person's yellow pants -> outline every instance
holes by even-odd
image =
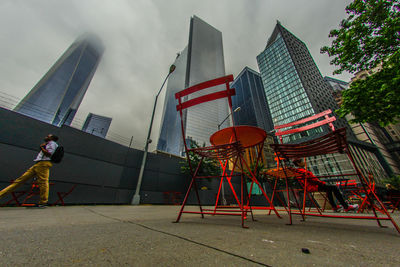
[[[36,176],[37,178],[37,183],[39,187],[40,191],[40,199],[39,204],[45,204],[48,202],[49,188],[49,170],[52,165],[51,161],[40,161],[35,164],[30,168],[21,176],[15,180],[12,184],[0,191],[0,198],[13,191],[18,187],[25,183],[28,180]]]

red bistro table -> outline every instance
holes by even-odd
[[[224,128],[214,133],[210,138],[210,143],[215,146],[234,142],[239,141],[243,147],[243,148],[247,148],[254,147],[258,145],[263,144],[267,136],[266,132],[262,129],[257,127],[251,126],[234,126],[232,127]]]
[[[227,207],[219,207],[218,202],[222,184],[225,176],[231,189],[235,199],[241,211],[247,212],[247,211],[255,208],[250,206],[251,193],[254,183],[257,184],[269,205],[262,207],[262,209],[273,210],[278,217],[280,217],[272,202],[263,189],[263,188],[256,178],[255,174],[251,169],[249,165],[243,157],[243,154],[239,154],[235,159],[229,160],[233,165],[230,176],[225,174],[229,161],[224,162],[220,161],[221,166],[223,171],[215,205],[214,212],[218,211],[224,211],[222,209]],[[244,149],[249,148],[258,148],[258,154],[255,167],[259,165],[258,164],[261,159],[261,154],[267,134],[263,129],[252,126],[234,126],[232,127],[224,128],[214,133],[210,138],[210,143],[214,146],[216,146],[235,142],[239,142]],[[233,174],[236,166],[242,174],[241,183],[241,199],[240,201],[232,185],[231,180]],[[252,180],[246,203],[244,203],[243,198],[244,193],[243,189],[244,179],[243,175],[244,173]],[[237,164],[238,160],[240,164]]]

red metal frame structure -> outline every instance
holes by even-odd
[[[275,127],[276,131],[275,135],[279,137],[282,143],[282,136],[290,134],[302,132],[308,130],[327,124],[329,124],[332,132],[317,138],[297,144],[271,144],[274,150],[281,166],[281,170],[276,170],[283,172],[286,184],[287,204],[287,209],[289,214],[290,224],[292,224],[292,214],[301,215],[304,221],[306,216],[313,216],[337,218],[364,219],[369,219],[376,220],[379,226],[382,227],[380,220],[390,220],[395,228],[400,234],[400,229],[388,212],[386,208],[378,197],[368,181],[357,166],[353,157],[350,152],[346,138],[346,128],[335,130],[332,122],[336,120],[335,116],[330,117],[331,109],[301,120]],[[334,153],[345,153],[352,163],[355,173],[349,173],[339,175],[341,176],[349,176],[358,177],[364,192],[368,192],[366,195],[365,201],[372,204],[373,216],[359,214],[355,215],[346,214],[342,215],[323,214],[322,212],[314,202],[307,191],[307,178],[304,178],[304,191],[303,204],[302,208],[296,200],[298,211],[294,212],[291,208],[288,178],[290,178],[289,172],[290,168],[284,164],[284,160],[292,160],[296,158],[303,158],[320,155],[329,154]],[[317,209],[317,212],[306,211],[305,207],[305,203],[307,196]],[[318,119],[324,117],[323,120],[304,126],[283,131],[281,129],[295,126]],[[379,217],[377,213],[377,206],[384,216]],[[333,177],[338,175],[328,175],[323,178]]]
[[[65,197],[72,193],[72,192],[77,186],[77,184],[75,184],[66,192],[57,192],[58,198],[58,199],[54,204],[53,202],[52,206],[59,204],[60,202],[63,207],[65,205],[64,201]]]
[[[367,182],[368,182],[367,191],[364,191],[364,188],[359,186],[359,184],[355,181],[357,180],[352,180],[344,181],[336,183],[336,187],[337,186],[348,195],[348,198],[354,201],[361,201],[357,213],[361,213],[365,210],[372,205],[369,201],[367,194],[371,194],[373,190],[375,193],[375,182],[372,176],[373,175],[369,175]],[[381,212],[382,213],[384,213],[380,208],[379,206],[375,205],[375,209]]]
[[[189,148],[186,142],[184,127],[184,117],[183,110],[206,102],[213,101],[218,99],[227,98],[229,107],[230,114],[233,114],[231,96],[235,95],[235,88],[230,88],[229,83],[233,81],[233,76],[229,75],[198,84],[183,90],[175,94],[175,97],[178,101],[177,110],[180,114],[182,135],[186,155],[192,178],[181,207],[176,222],[179,222],[183,212],[184,213],[200,214],[203,219],[205,214],[212,215],[232,215],[241,216],[242,222],[242,227],[246,227],[243,222],[247,217],[247,213],[250,212],[253,219],[252,209],[249,203],[249,198],[246,203],[245,197],[251,197],[244,191],[248,189],[244,185],[244,170],[246,169],[250,174],[252,181],[257,182],[254,175],[247,164],[243,159],[243,154],[246,147],[263,144],[266,137],[265,131],[256,127],[246,126],[235,126],[223,129],[213,134],[210,139],[212,146],[196,148]],[[196,180],[205,178],[220,178],[219,190],[217,195],[214,209],[203,209],[199,195]],[[222,174],[217,176],[200,176],[198,172],[204,158],[211,158],[219,161],[222,168]],[[218,206],[218,201],[224,179],[226,179],[237,203],[236,209]],[[196,195],[200,211],[184,211],[187,199],[193,187]],[[225,84],[225,89],[216,92],[205,94],[187,100],[191,94],[198,92],[207,93],[203,90],[217,86]],[[231,181],[233,176],[241,176],[241,193],[239,197],[235,191]],[[193,166],[188,153],[194,153],[200,155],[201,159],[198,166]],[[255,143],[245,143],[249,134],[253,134],[252,139],[255,135],[259,140]],[[278,217],[279,215],[264,192],[265,197]],[[241,169],[240,175],[235,175],[233,171],[237,168]],[[228,168],[231,168],[230,173]]]
[[[14,191],[10,193],[10,194],[12,198],[1,206],[5,206],[11,204],[15,201],[16,206],[33,206],[36,204],[32,203],[26,203],[28,200],[35,196],[40,195],[39,186],[36,180],[33,180],[31,184],[30,185],[29,189]],[[55,183],[50,182],[48,186],[53,186]],[[26,195],[22,201],[19,200],[19,198],[24,197],[22,196]],[[14,179],[9,182],[14,183]]]
[[[36,181],[35,179],[30,185],[30,188],[25,190],[21,190],[15,191],[10,194],[12,198],[1,206],[6,206],[11,204],[15,201],[16,206],[33,206],[36,204],[32,203],[27,203],[28,200],[35,196],[39,196],[40,194],[39,186]],[[51,205],[53,206],[58,204],[59,202],[63,206],[65,205],[64,200],[65,197],[72,193],[72,192],[78,184],[74,184],[67,192],[56,192],[58,197],[58,200],[52,204]],[[49,186],[51,186],[55,185],[55,183],[50,181]],[[26,195],[22,201],[18,200],[20,198],[24,196],[25,195]],[[12,184],[15,180],[11,180]]]
[[[226,177],[231,189],[234,194],[238,206],[219,206],[218,204],[219,196],[221,192],[221,187],[224,179],[224,175],[221,179],[216,201],[215,203],[214,212],[218,211],[226,211],[227,207],[231,211],[235,208],[240,209],[237,211],[248,210],[251,212],[252,218],[254,220],[252,209],[258,209],[269,210],[269,212],[274,211],[276,215],[280,218],[280,216],[258,180],[254,171],[250,167],[248,162],[244,158],[242,153],[234,159],[229,159],[226,163],[220,161],[222,169],[226,171],[226,164],[232,164],[232,171],[238,171],[241,175],[242,178],[241,183],[241,195],[247,194],[248,195],[239,201],[231,183],[231,177]],[[210,143],[216,146],[237,141],[241,144],[244,149],[251,148],[256,148],[257,153],[257,157],[254,165],[257,166],[262,156],[264,142],[267,136],[266,132],[260,128],[252,126],[245,126],[234,126],[223,129],[213,134],[210,138]],[[252,207],[250,203],[252,194],[251,194],[254,184],[257,184],[268,205],[269,206],[257,207]],[[244,177],[248,177],[251,182],[248,192],[244,192],[248,189],[243,187],[245,181]],[[236,164],[238,160],[240,164]]]

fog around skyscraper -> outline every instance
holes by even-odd
[[[236,77],[246,65],[258,72],[256,57],[264,48],[266,42],[278,19],[302,40],[307,40],[307,45],[323,76],[331,76],[334,69],[329,63],[328,56],[319,54],[320,47],[331,43],[328,36],[330,30],[338,27],[339,21],[346,16],[344,8],[351,1],[345,0],[332,1],[328,0],[311,1],[307,0],[292,1],[247,1],[243,0],[199,1],[190,0],[152,1],[145,0],[131,1],[118,0],[112,1],[79,0],[63,1],[42,0],[32,1],[19,1],[5,0],[0,2],[0,23],[5,26],[0,28],[0,48],[2,60],[0,62],[0,91],[22,99],[44,75],[65,50],[78,36],[87,31],[95,33],[104,43],[106,51],[76,116],[84,120],[89,112],[105,115],[114,118],[110,130],[128,138],[133,137],[133,143],[143,146],[151,115],[152,104],[156,93],[168,72],[169,65],[174,62],[177,53],[181,51],[188,42],[190,16],[196,15],[222,32],[226,73]],[[157,141],[165,91],[163,91],[158,102],[157,111],[151,138]],[[349,81],[350,75],[333,76],[345,81]],[[155,148],[156,142],[152,142],[150,150]]]
[[[84,34],[77,39],[64,53],[28,94],[20,101],[14,110],[25,115],[57,126],[66,125],[70,125],[82,101],[103,54],[104,48],[100,39],[96,36],[92,34]]]

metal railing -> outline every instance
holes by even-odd
[[[22,101],[24,101],[24,109],[31,111],[33,115],[37,115],[38,117],[43,116],[49,115],[54,116],[54,111],[47,109],[33,103],[30,103],[20,98],[5,92],[0,91],[0,107],[9,110],[13,110]],[[134,143],[133,136],[125,136],[120,134],[113,131],[108,130],[107,134],[105,138],[106,139],[124,146],[137,148],[142,149],[142,148],[138,146],[139,144]],[[69,126],[82,131],[82,129],[86,119],[78,116],[75,116],[72,122]],[[93,134],[94,131],[86,133]]]

